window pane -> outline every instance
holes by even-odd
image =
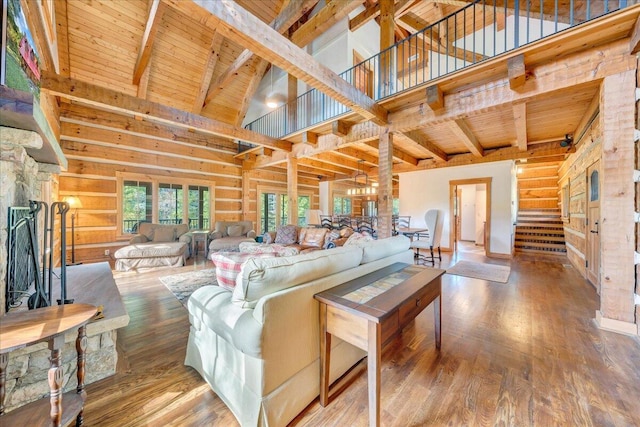
[[[395,198],[397,199],[393,199],[392,204],[392,214],[395,215],[399,215],[399,209],[400,205],[399,202],[400,202],[399,198]]]
[[[333,206],[333,213],[338,215],[341,214],[342,214],[342,198],[340,197],[334,197]]]
[[[140,222],[152,222],[152,185],[150,182],[124,181],[123,188],[123,204],[122,208],[123,212],[123,233],[136,233]]]
[[[310,196],[298,196],[298,217],[297,224],[300,226],[307,226],[306,212],[310,209]]]
[[[179,224],[183,223],[183,194],[182,185],[178,184],[164,184],[159,184],[158,206],[159,222],[162,224]]]
[[[262,195],[260,207],[262,223],[261,232],[263,233],[269,231],[276,231],[276,194],[272,193],[263,193]]]
[[[280,198],[280,225],[285,225],[289,224],[288,219],[288,200],[287,195],[281,193]]]
[[[352,213],[352,202],[350,198],[343,198],[343,214],[348,215]]]
[[[599,174],[597,170],[592,172],[590,179],[590,201],[597,201],[599,198]]]
[[[205,186],[199,186],[189,185],[188,200],[189,229],[210,229],[209,221],[210,217],[210,203],[209,188]]]

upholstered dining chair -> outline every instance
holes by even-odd
[[[440,243],[442,233],[443,219],[439,214],[439,210],[435,209],[430,209],[425,214],[425,225],[429,232],[428,236],[424,237],[421,239],[419,238],[412,241],[411,246],[415,251],[415,258],[430,262],[435,266],[434,248],[437,248],[439,261],[442,261]],[[420,249],[430,249],[430,257],[419,253]]]

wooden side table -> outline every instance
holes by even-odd
[[[76,426],[83,425],[83,411],[86,394],[84,389],[86,337],[86,325],[96,312],[96,307],[88,304],[67,304],[7,314],[0,319],[0,421],[1,425],[30,426],[66,426],[76,419]],[[48,380],[50,388],[50,399],[44,398],[21,407],[4,415],[5,384],[9,352],[43,341],[48,342],[51,353]],[[65,339],[65,332],[78,327],[78,335],[76,340],[77,362],[77,390],[62,394],[63,373],[61,352]]]
[[[192,236],[192,253],[195,257],[199,251],[198,243],[202,241],[205,255],[205,259],[208,255],[208,236],[210,232],[207,230],[196,230],[191,232]]]
[[[398,333],[424,309],[430,304],[434,302],[435,340],[436,349],[440,349],[441,339],[440,329],[441,321],[441,277],[446,271],[401,263],[397,263],[317,294],[313,297],[320,302],[320,404],[325,407],[328,403],[331,342],[331,337],[335,336],[351,344],[368,352],[368,374],[369,426],[380,426],[380,395],[381,381],[380,372],[382,345]]]

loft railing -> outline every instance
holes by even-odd
[[[567,1],[551,0],[476,0],[458,11],[423,29],[368,59],[341,73],[342,78],[377,101],[413,88],[496,56],[633,4],[637,0],[571,0]],[[293,101],[280,107],[248,124],[244,128],[276,138],[281,138],[287,135],[336,118],[351,111],[348,107],[315,89],[311,89]]]

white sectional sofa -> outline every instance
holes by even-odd
[[[242,426],[285,426],[319,395],[319,309],[314,294],[397,262],[413,263],[413,253],[409,248],[409,239],[401,235],[366,243],[364,247],[348,246],[286,257],[252,258],[243,264],[233,291],[216,286],[203,287],[194,292],[187,303],[191,326],[185,364],[196,369],[232,411]],[[332,382],[366,355],[363,351],[334,337],[332,344],[330,377]]]

